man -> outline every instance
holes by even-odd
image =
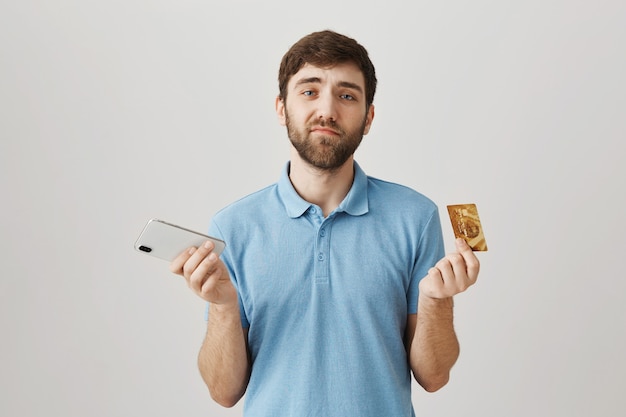
[[[171,265],[171,271],[184,276],[192,290],[209,303],[207,333],[199,355],[199,369],[213,399],[224,406],[233,406],[246,393],[245,416],[368,416],[385,417],[414,415],[411,399],[411,373],[426,391],[435,391],[445,385],[460,350],[453,326],[453,296],[467,289],[477,278],[480,263],[462,239],[456,243],[458,252],[443,256],[442,234],[436,205],[424,196],[408,188],[366,176],[352,156],[374,120],[375,71],[366,50],[354,40],[329,30],[302,37],[284,56],[279,71],[279,94],[275,104],[279,122],[286,127],[291,144],[290,160],[277,183],[244,198],[215,214],[208,233],[226,240],[227,246],[220,259],[212,253],[212,243],[183,252]]]

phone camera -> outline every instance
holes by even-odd
[[[152,251],[152,248],[145,246],[141,245],[140,247],[139,245],[139,250],[148,253]]]

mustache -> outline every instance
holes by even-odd
[[[314,124],[314,126],[327,127],[331,127],[333,128],[338,127],[336,122],[332,119],[321,119],[318,123]]]
[[[323,119],[315,123],[313,123],[308,126],[309,130],[310,130],[316,127],[326,128],[330,128],[332,129],[341,135],[345,134],[345,132],[334,120],[330,119]]]

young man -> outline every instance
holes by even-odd
[[[199,355],[199,368],[213,399],[224,406],[234,406],[246,392],[245,416],[386,416],[414,416],[411,400],[411,372],[424,390],[436,391],[447,383],[450,370],[458,357],[459,347],[453,327],[453,297],[476,282],[480,263],[463,240],[457,242],[457,251],[444,257],[440,222],[436,204],[410,188],[366,176],[352,156],[374,120],[375,71],[365,49],[354,40],[328,30],[302,37],[284,56],[279,71],[279,93],[275,110],[291,141],[291,155],[277,183],[244,198],[217,213],[208,232],[228,242],[220,259],[211,253],[212,245],[189,249],[172,262],[171,271],[184,276],[192,290],[209,303],[208,330]]]

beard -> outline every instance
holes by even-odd
[[[290,120],[288,113],[285,108],[285,115],[287,131],[289,139],[301,158],[310,165],[318,169],[328,171],[334,171],[341,167],[354,153],[359,146],[362,140],[366,125],[366,118],[365,116],[360,126],[352,131],[345,131],[333,121],[321,120],[320,122],[308,125],[302,129],[298,129]],[[339,133],[339,136],[322,136],[316,140],[311,138],[310,129],[315,126],[328,127]]]

